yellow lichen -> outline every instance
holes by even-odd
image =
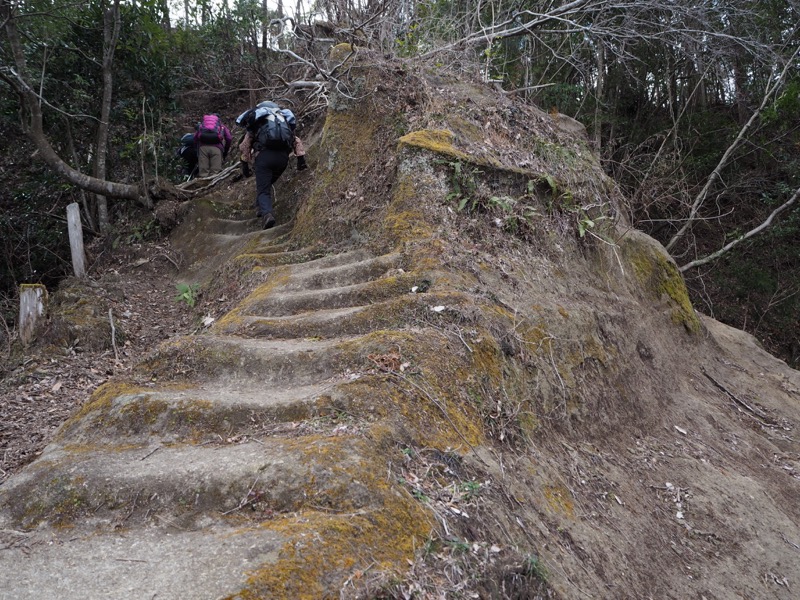
[[[570,491],[562,484],[544,486],[543,493],[551,510],[570,518],[574,518],[574,503]]]
[[[454,135],[450,130],[437,129],[429,130],[428,129],[411,132],[401,137],[398,142],[399,147],[407,146],[419,148],[466,161],[470,161],[470,157],[465,153],[455,148],[453,144]]]
[[[147,391],[143,388],[121,380],[115,380],[103,384],[96,389],[87,403],[82,406],[80,410],[67,420],[61,430],[58,437],[62,437],[66,431],[68,431],[86,417],[91,414],[98,415],[102,413],[107,413],[114,399],[124,395],[145,392]]]
[[[641,234],[631,232],[623,241],[622,247],[626,257],[633,267],[634,273],[640,285],[655,298],[668,297],[673,303],[672,321],[685,327],[688,332],[695,333],[700,332],[700,323],[692,305],[682,275],[672,259],[664,250],[657,247],[655,241]]]
[[[384,476],[381,444],[357,441],[359,461],[343,461],[338,467],[335,458],[342,462],[345,451],[341,437],[325,439],[319,437],[307,444],[305,440],[285,441],[287,447],[293,445],[307,453],[306,464],[324,458],[344,484],[350,481],[357,482],[370,492],[364,498],[369,504],[356,506],[347,495],[347,484],[327,490],[326,499],[315,496],[314,480],[309,481],[309,490],[298,490],[298,497],[307,498],[310,505],[285,515],[260,524],[259,528],[277,532],[285,541],[275,562],[269,562],[250,572],[244,589],[231,596],[229,600],[283,599],[302,600],[337,598],[344,582],[368,567],[374,572],[401,573],[427,540],[434,526],[433,515],[403,489]],[[331,502],[330,510],[320,510],[318,503]]]

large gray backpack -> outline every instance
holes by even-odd
[[[256,108],[254,116],[254,126],[251,130],[255,129],[254,146],[255,150],[271,149],[292,151],[294,146],[294,134],[286,115],[278,108]]]

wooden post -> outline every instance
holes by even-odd
[[[80,217],[80,211],[78,203],[73,203],[67,206],[67,217],[69,237],[72,260],[75,277],[82,278],[86,276],[82,229]]]
[[[19,329],[20,339],[26,348],[34,338],[36,331],[38,321],[45,315],[45,311],[47,298],[47,291],[44,285],[40,284],[21,284],[20,292]]]

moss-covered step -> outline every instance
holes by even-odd
[[[75,443],[147,443],[149,436],[157,435],[163,443],[195,442],[199,443],[249,435],[264,436],[274,430],[276,424],[322,418],[349,408],[346,398],[331,399],[336,382],[331,381],[316,385],[264,387],[260,386],[232,388],[216,381],[203,386],[177,385],[158,388],[114,382],[101,386],[84,407],[58,431],[56,444]]]
[[[203,527],[236,511],[257,490],[262,509],[277,513],[293,512],[305,507],[322,507],[334,511],[358,510],[373,506],[373,498],[366,484],[373,476],[364,457],[374,452],[354,427],[352,435],[340,430],[335,433],[316,432],[294,438],[271,438],[269,446],[255,441],[210,445],[109,445],[73,444],[54,449],[4,486],[0,492],[0,522],[4,528],[28,530],[45,525],[65,527],[79,522],[103,524],[113,522],[160,520],[177,524],[184,529]]]
[[[227,336],[204,335],[180,338],[163,344],[156,353],[138,366],[137,371],[139,379],[148,379],[154,382],[165,381],[205,382],[214,379],[223,379],[231,389],[242,386],[263,385],[310,385],[326,380],[339,374],[355,359],[352,344],[342,345],[336,340],[258,340]]]
[[[398,253],[366,258],[362,258],[355,252],[351,257],[355,259],[351,263],[339,260],[335,261],[330,257],[296,265],[291,268],[291,276],[288,282],[282,286],[283,291],[310,290],[339,287],[370,281],[386,276],[389,271],[400,268],[402,256]]]
[[[47,598],[78,600],[109,598],[124,600],[159,598],[219,598],[234,593],[247,585],[250,573],[278,560],[279,552],[288,538],[274,528],[242,527],[235,524],[218,524],[199,531],[189,531],[164,523],[133,529],[124,521],[119,529],[99,535],[95,528],[48,528],[31,532],[16,531],[0,556],[0,597],[18,600],[41,600]]]
[[[417,282],[417,276],[409,274],[400,274],[366,282],[325,289],[283,292],[275,292],[276,282],[269,282],[256,290],[243,302],[239,311],[233,311],[230,317],[235,317],[237,312],[241,315],[249,315],[269,317],[298,314],[303,312],[364,305],[385,300],[399,295],[412,293],[411,289]]]
[[[143,598],[253,600],[313,600],[339,597],[340,590],[365,573],[400,574],[430,538],[434,526],[432,514],[404,490],[390,485],[383,480],[370,484],[371,506],[338,512],[320,506],[283,514],[276,514],[261,501],[261,487],[257,485],[247,494],[252,498],[220,519],[206,518],[203,529],[194,530],[157,516],[143,520],[137,510],[132,517],[100,526],[95,523],[64,527],[42,527],[30,532],[8,530],[3,540],[9,542],[0,555],[0,590],[12,590],[15,600],[111,598],[118,600],[137,600]]]
[[[400,329],[430,320],[443,325],[456,308],[470,302],[466,295],[456,292],[441,292],[437,293],[415,293],[405,294],[372,304],[332,309],[323,309],[285,316],[269,317],[246,315],[236,318],[222,319],[216,331],[243,336],[279,339],[294,338],[331,338],[343,335],[358,335],[381,329]],[[435,313],[436,307],[446,307],[448,312]]]

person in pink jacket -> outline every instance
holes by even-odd
[[[209,114],[203,116],[202,120],[198,125],[195,137],[197,147],[199,176],[204,177],[219,173],[222,168],[222,164],[228,153],[232,140],[231,132],[222,122],[218,114]]]

